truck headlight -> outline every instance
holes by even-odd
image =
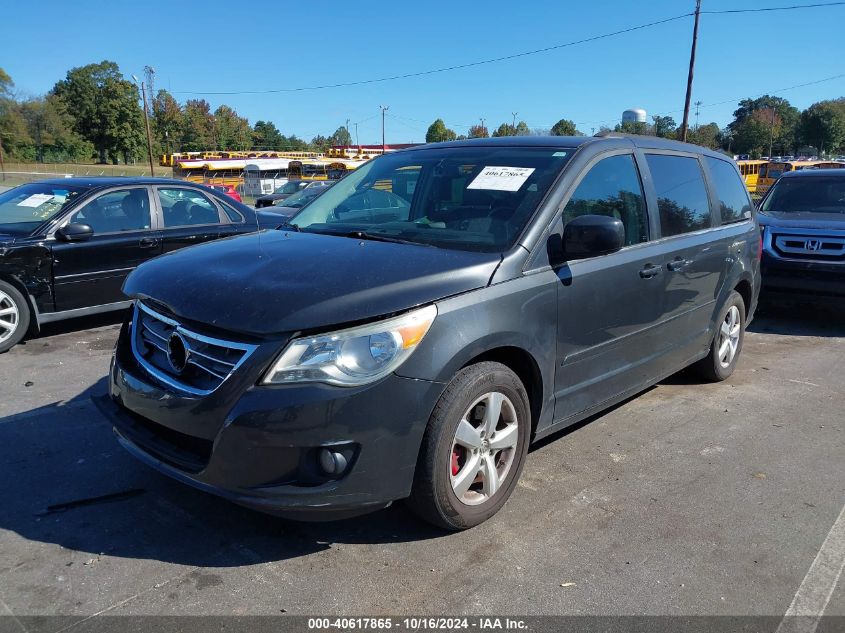
[[[358,386],[377,381],[395,370],[410,356],[427,333],[437,314],[436,306],[431,305],[397,317],[366,325],[315,336],[304,337],[292,340],[262,379],[261,384],[284,384],[310,382],[319,382],[342,386]]]

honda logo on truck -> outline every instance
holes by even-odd
[[[815,239],[808,239],[805,243],[805,249],[808,251],[814,251],[812,252],[819,251],[821,248],[822,244],[821,240]]]

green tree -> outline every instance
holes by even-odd
[[[800,112],[784,98],[766,95],[758,98],[741,100],[734,114],[734,119],[728,126],[732,134],[734,152],[742,154],[760,155],[768,152],[770,142],[774,154],[787,154],[792,152],[797,143],[797,135]]]
[[[93,144],[83,139],[73,131],[73,119],[68,113],[63,102],[53,94],[46,97],[31,99],[20,103],[20,113],[26,123],[28,137],[32,140],[32,150],[28,159],[43,162],[70,162],[90,160],[94,152]]]
[[[845,140],[845,100],[841,99],[836,101],[824,101],[813,104],[800,115],[799,136],[806,143],[814,147],[821,153],[825,151],[830,152],[838,149]]]
[[[453,130],[447,128],[443,120],[438,118],[428,128],[425,139],[427,143],[441,142],[455,140],[457,135]]]
[[[652,116],[653,126],[653,131],[655,136],[663,138],[675,138],[677,131],[677,125],[672,116],[665,116],[656,115]]]
[[[308,148],[308,143],[294,135],[282,136],[282,144],[281,149],[289,151],[306,151]]]
[[[249,125],[248,120],[240,116],[230,106],[220,105],[213,114],[213,131],[215,148],[222,150],[244,150],[250,148],[252,140],[252,130]]]
[[[209,103],[203,99],[192,99],[185,103],[181,136],[181,148],[186,151],[195,151],[208,150],[214,146],[214,122]]]
[[[515,131],[515,136],[527,136],[531,135],[531,131],[526,122],[524,121],[519,121],[516,126]]]
[[[353,143],[351,134],[345,126],[340,126],[329,139],[331,145],[351,146]]]
[[[331,143],[330,139],[322,135],[318,135],[313,137],[309,145],[309,149],[318,152],[324,152],[331,147]]]
[[[717,123],[713,122],[708,124],[699,126],[698,128],[690,131],[688,135],[688,142],[710,148],[715,149],[719,147],[721,138],[721,129]]]
[[[468,133],[468,138],[487,138],[490,136],[487,127],[479,124],[480,125],[475,125],[469,128]]]
[[[73,117],[75,132],[94,145],[99,155],[100,162],[106,162],[110,154],[114,162],[120,154],[126,159],[134,157],[143,145],[143,114],[139,104],[138,92],[134,84],[124,79],[116,63],[110,60],[71,69],[64,80],[58,81],[50,93],[61,99]]]
[[[151,126],[157,153],[169,153],[181,150],[181,136],[184,123],[182,108],[173,96],[165,90],[160,89],[152,101],[152,115]]]
[[[516,136],[516,128],[511,124],[506,123],[502,123],[492,134],[493,137],[497,137]]]
[[[252,148],[260,150],[279,150],[284,149],[285,139],[277,128],[272,122],[260,120],[253,125],[252,140]]]
[[[579,135],[579,133],[574,122],[566,119],[562,119],[553,125],[550,131],[551,135],[556,136],[574,136]]]
[[[625,121],[615,126],[614,131],[627,134],[648,135],[650,130],[648,125],[646,122],[634,121]]]
[[[0,99],[6,98],[11,99],[13,96],[14,83],[6,71],[0,66]]]

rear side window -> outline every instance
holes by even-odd
[[[701,169],[697,159],[688,157],[647,153],[646,158],[656,190],[659,214],[663,237],[672,236],[700,230],[711,226],[711,217],[707,193]]]
[[[746,187],[738,176],[732,165],[727,162],[715,158],[707,157],[706,159],[712,178],[721,211],[721,224],[727,224],[742,221],[750,218],[752,211],[751,202]]]
[[[232,207],[226,203],[219,201],[220,206],[222,207],[226,215],[232,223],[243,223],[245,220],[243,216],[237,211]]]
[[[617,218],[622,221],[625,229],[626,246],[648,241],[648,226],[643,193],[639,175],[632,155],[619,155],[603,159],[593,166],[579,184],[563,211],[563,225],[575,218],[584,215],[603,215]]]
[[[203,194],[193,189],[181,188],[159,188],[158,192],[161,203],[165,228],[188,226],[194,226],[220,223],[220,217],[216,206]]]

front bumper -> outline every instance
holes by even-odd
[[[764,251],[761,267],[762,285],[763,292],[770,293],[817,296],[830,296],[845,297],[845,264],[781,259]]]
[[[344,388],[318,384],[256,387],[254,383],[274,357],[274,350],[257,350],[252,363],[207,397],[192,397],[177,393],[157,381],[136,362],[128,343],[128,324],[123,327],[110,373],[109,395],[94,399],[98,407],[111,421],[120,443],[139,459],[174,479],[249,507],[273,514],[309,520],[334,519],[378,509],[410,494],[418,452],[427,421],[445,385],[391,375],[380,382],[360,388]],[[319,452],[323,447],[344,452],[350,459],[342,475],[328,475],[319,468]]]

